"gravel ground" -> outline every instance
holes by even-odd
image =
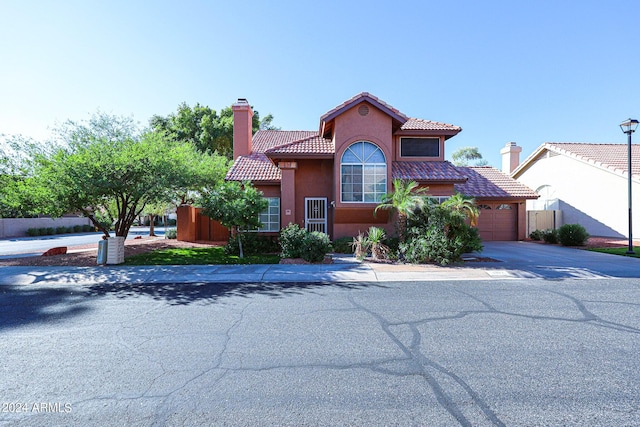
[[[67,254],[51,256],[41,256],[17,258],[0,260],[0,266],[96,266],[97,244],[69,247]],[[210,242],[200,242],[196,243],[179,241],[174,239],[166,239],[159,237],[147,237],[140,239],[125,240],[125,258],[136,254],[150,252],[155,250],[184,247],[208,247],[217,245]],[[584,248],[595,247],[624,247],[628,244],[627,240],[597,237],[591,237]],[[635,246],[640,247],[640,241],[635,241]],[[537,242],[535,243],[546,244],[543,242]]]

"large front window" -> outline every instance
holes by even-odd
[[[342,156],[341,161],[341,200],[344,202],[378,203],[386,193],[386,186],[387,170],[385,157],[383,152],[375,145],[369,142],[361,141],[349,146]]]

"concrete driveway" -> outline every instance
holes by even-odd
[[[585,250],[552,245],[527,242],[485,242],[481,256],[491,258],[500,262],[465,263],[466,266],[474,266],[478,268],[485,268],[493,277],[534,278],[558,279],[565,278],[636,278],[640,277],[640,259],[599,253]]]

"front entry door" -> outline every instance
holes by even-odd
[[[305,229],[310,232],[315,231],[327,233],[327,198],[305,198]]]

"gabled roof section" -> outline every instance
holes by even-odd
[[[396,161],[392,163],[392,178],[397,179],[412,180],[423,183],[428,182],[437,182],[462,183],[466,181],[467,177],[457,169],[454,165],[447,161],[437,162],[418,162]]]
[[[628,144],[592,143],[566,143],[548,142],[543,144],[513,171],[511,175],[517,177],[533,164],[538,159],[547,152],[551,152],[569,157],[581,162],[592,165],[601,169],[612,172],[626,178],[628,177]],[[640,182],[640,146],[632,143],[632,178]]]
[[[456,167],[459,171],[469,178],[464,184],[455,184],[455,190],[467,196],[485,199],[536,199],[539,197],[537,193],[528,187],[512,178],[508,175],[492,167],[486,166],[482,167]]]
[[[255,152],[262,153],[270,149],[304,139],[313,137],[318,135],[318,131],[293,131],[271,130],[260,130],[253,135],[252,144],[252,151]]]
[[[230,181],[244,181],[248,180],[254,182],[271,182],[276,183],[281,181],[281,172],[279,168],[270,161],[264,153],[253,153],[248,156],[244,156],[238,157],[224,179]]]
[[[320,158],[333,158],[335,151],[335,147],[332,140],[320,137],[317,133],[315,135],[296,141],[265,150],[265,154],[269,157],[274,158],[285,158],[289,157],[302,158],[307,157]]]
[[[324,137],[331,127],[332,121],[339,115],[361,103],[366,102],[380,110],[391,117],[395,125],[399,127],[410,119],[398,110],[368,92],[363,92],[358,94],[329,111],[320,117],[320,135]]]

